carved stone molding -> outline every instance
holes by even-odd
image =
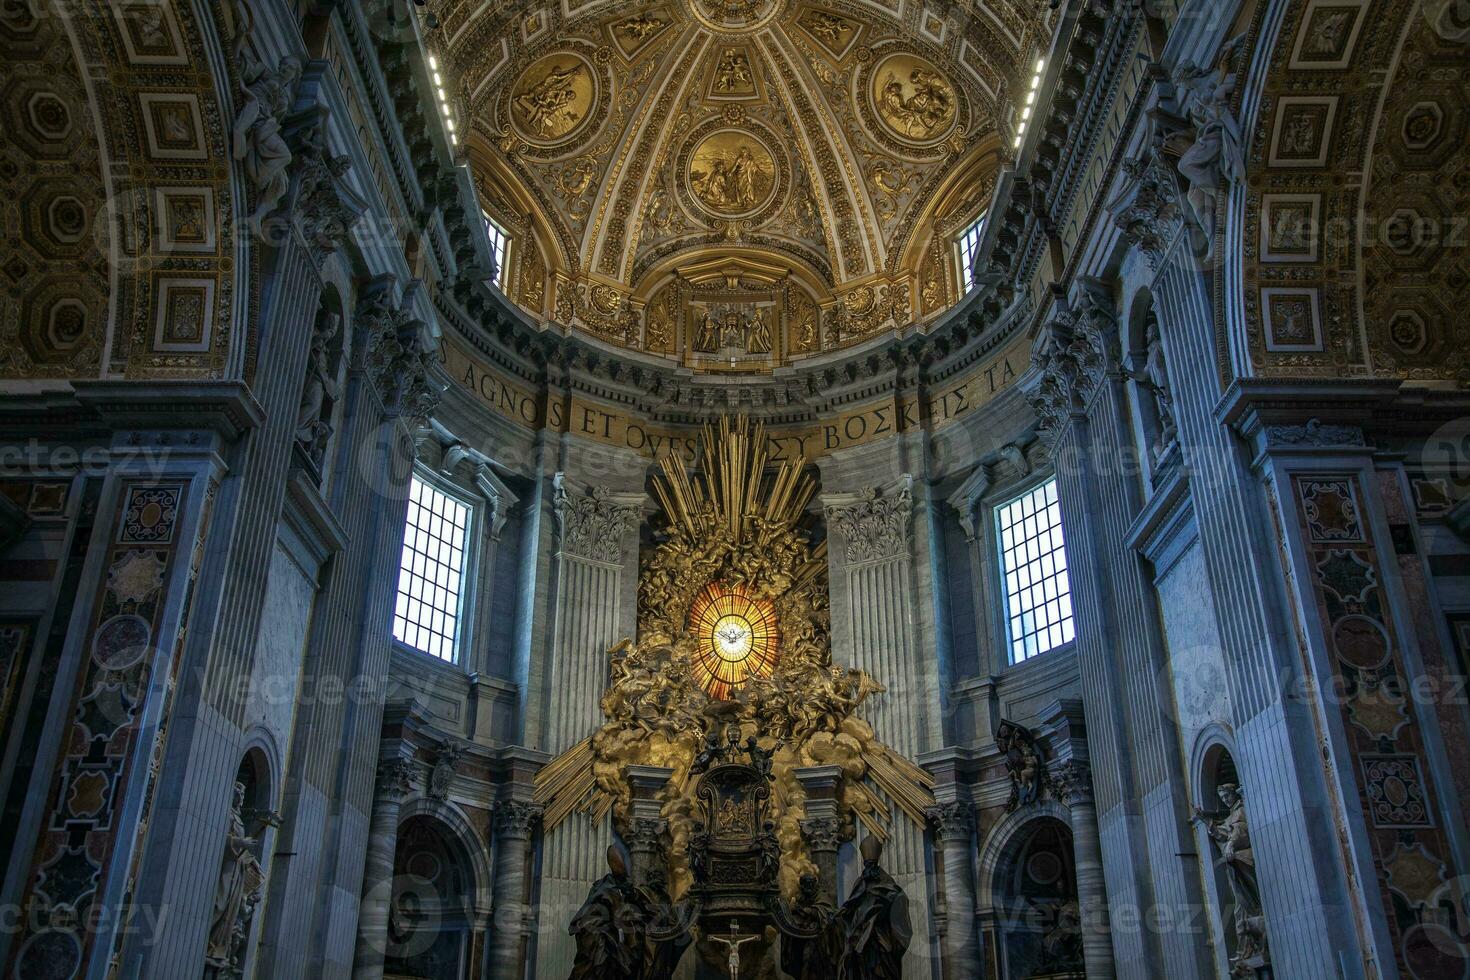
[[[464,745],[452,739],[447,739],[439,745],[437,757],[430,772],[427,794],[431,799],[444,800],[448,797],[454,775],[454,765],[466,750]]]
[[[363,340],[359,367],[367,373],[390,415],[405,418],[410,424],[422,425],[437,406],[441,393],[429,380],[429,367],[438,354],[424,344],[422,325],[407,310],[394,302],[391,288],[385,284],[368,292],[359,304],[356,313],[356,323]]]
[[[801,834],[809,849],[814,852],[836,852],[843,842],[841,821],[837,816],[807,818],[801,821]]]
[[[412,793],[419,774],[419,767],[411,761],[399,759],[385,762],[379,767],[376,785],[380,796],[401,798]]]
[[[1119,363],[1117,318],[1109,297],[1098,288],[1087,285],[1074,303],[1059,302],[1051,318],[1043,325],[1033,349],[1032,364],[1037,376],[1026,394],[1038,418],[1038,431],[1054,435],[1074,412],[1081,412],[1107,372]]]
[[[554,475],[554,503],[561,534],[560,550],[563,554],[617,564],[621,559],[624,537],[637,527],[642,517],[642,494],[617,493],[606,487],[592,487],[586,495],[570,490],[564,473]]]
[[[958,513],[960,523],[966,534],[968,540],[974,541],[977,533],[977,521],[981,501],[992,485],[993,481],[987,464],[980,462],[957,490],[947,498],[949,503]]]
[[[878,488],[868,488],[855,494],[827,495],[823,498],[829,528],[842,536],[846,546],[846,561],[852,564],[898,557],[907,554],[909,542],[909,525],[912,514],[912,476],[904,475],[896,486],[880,494]]]
[[[291,140],[296,169],[297,191],[291,207],[291,214],[318,264],[347,244],[351,231],[367,208],[365,203],[352,191],[343,178],[351,166],[350,158],[344,155],[332,155],[326,147],[326,110],[316,109],[308,120],[293,132]]]
[[[528,840],[539,822],[542,814],[542,808],[536,804],[514,800],[499,800],[493,806],[493,825],[495,838]]]
[[[1264,428],[1266,447],[1310,447],[1365,446],[1365,438],[1362,430],[1359,426],[1327,424],[1322,423],[1320,419],[1312,418],[1302,425],[1271,425]]]
[[[1090,767],[1084,763],[1072,761],[1054,764],[1048,770],[1050,786],[1055,797],[1069,807],[1092,800],[1093,794]]]
[[[1154,149],[1146,148],[1141,156],[1123,161],[1120,168],[1124,177],[1119,192],[1106,206],[1116,225],[1130,244],[1147,254],[1152,262],[1162,255],[1179,228],[1181,213],[1178,190],[1173,171]]]
[[[929,807],[926,811],[926,817],[943,843],[967,843],[975,826],[973,806],[969,802],[959,801],[952,801]]]

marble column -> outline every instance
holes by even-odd
[[[812,860],[817,866],[822,895],[828,901],[839,904],[837,893],[837,855],[843,840],[841,833],[842,823],[838,814],[837,791],[840,785],[841,771],[837,766],[800,767],[795,775],[806,796],[805,817],[801,822],[801,833]]]
[[[646,495],[639,493],[619,493],[603,486],[578,491],[562,473],[555,475],[553,503],[560,533],[554,562],[556,578],[549,657],[546,666],[543,747],[556,755],[595,732],[603,720],[599,703],[608,679],[608,649],[617,641],[629,618],[624,615],[625,574],[633,574],[636,557],[636,536]],[[561,980],[571,969],[575,951],[565,929],[592,884],[606,872],[606,848],[613,840],[608,817],[594,823],[586,814],[573,813],[544,837],[536,972],[542,978]]]
[[[1068,761],[1050,766],[1049,775],[1054,792],[1067,806],[1072,834],[1078,903],[1081,917],[1085,970],[1088,978],[1110,978],[1115,975],[1107,903],[1090,767],[1078,761]]]
[[[528,869],[531,839],[541,816],[541,807],[531,803],[512,799],[496,801],[493,814],[494,846],[493,912],[487,975],[495,978],[520,976],[524,973],[525,941],[529,926]]]
[[[941,942],[943,975],[948,980],[962,980],[980,975],[980,956],[973,863],[975,825],[973,807],[968,801],[954,799],[938,803],[928,814],[936,839],[936,848],[942,861],[942,901],[936,919],[936,929]]]
[[[392,897],[396,840],[403,798],[412,791],[418,768],[406,759],[390,759],[380,766],[373,803],[363,877],[363,893],[358,919],[358,932],[353,974],[355,980],[379,980],[383,977],[390,904]]]
[[[673,773],[672,769],[642,765],[627,767],[632,796],[629,815],[629,827],[625,839],[632,861],[631,871],[634,882],[641,885],[647,883],[650,870],[656,867],[661,868],[667,873],[664,840],[667,824],[661,815],[662,805],[661,795]]]
[[[829,532],[839,546],[832,560],[834,658],[866,671],[887,688],[868,700],[859,712],[883,742],[911,760],[930,748],[937,722],[937,682],[933,674],[932,653],[926,665],[920,643],[911,530],[914,510],[913,477],[906,473],[886,487],[822,495]],[[895,805],[883,863],[907,894],[913,913],[914,934],[905,961],[905,973],[920,974],[932,952],[924,829],[912,824]]]

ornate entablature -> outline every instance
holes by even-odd
[[[896,17],[844,0],[820,4],[782,0],[713,5],[697,0],[636,4],[591,2],[558,8],[513,3],[493,14],[467,2],[440,11],[445,63],[473,130],[465,137],[483,203],[517,234],[505,291],[536,317],[587,331],[605,342],[660,354],[698,371],[757,372],[924,322],[960,299],[952,240],[985,206],[999,162],[998,99],[1042,37],[1045,15],[990,3],[987,11]],[[730,338],[709,336],[708,316],[736,319]],[[700,300],[699,288],[722,276],[731,295]]]

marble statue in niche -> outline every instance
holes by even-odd
[[[1191,64],[1181,65],[1176,74],[1176,82],[1184,91],[1184,109],[1194,126],[1193,140],[1177,161],[1179,170],[1188,183],[1187,199],[1207,241],[1214,241],[1215,219],[1222,179],[1232,185],[1245,175],[1245,161],[1241,130],[1230,106],[1237,84],[1237,75],[1226,68],[1238,49],[1239,41],[1226,45],[1217,68],[1210,71]]]
[[[1261,905],[1252,845],[1241,788],[1236,783],[1221,783],[1216,792],[1224,809],[1210,813],[1196,807],[1193,820],[1203,825],[1218,853],[1215,863],[1224,870],[1232,892],[1232,923],[1235,932],[1234,947],[1230,959],[1232,977],[1255,977],[1269,959],[1265,921]]]
[[[332,431],[330,412],[342,395],[341,362],[336,347],[341,328],[341,316],[335,313],[328,313],[321,317],[312,337],[308,358],[306,378],[298,411],[296,431],[296,442],[314,465],[320,468]]]
[[[241,976],[246,939],[254,909],[260,900],[264,875],[254,850],[258,841],[246,835],[244,816],[246,788],[244,782],[236,782],[225,840],[224,853],[217,883],[206,948],[206,975],[219,980]]]
[[[1145,332],[1142,370],[1129,370],[1129,377],[1152,398],[1156,428],[1152,445],[1149,449],[1154,463],[1158,461],[1177,440],[1177,430],[1164,350],[1156,317],[1151,312],[1148,316]]]

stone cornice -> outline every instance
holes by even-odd
[[[54,430],[76,434],[78,430],[102,433],[132,430],[210,430],[227,442],[233,442],[263,422],[264,413],[245,382],[79,380],[53,388],[36,388],[8,391],[0,401],[0,433],[38,437]]]

